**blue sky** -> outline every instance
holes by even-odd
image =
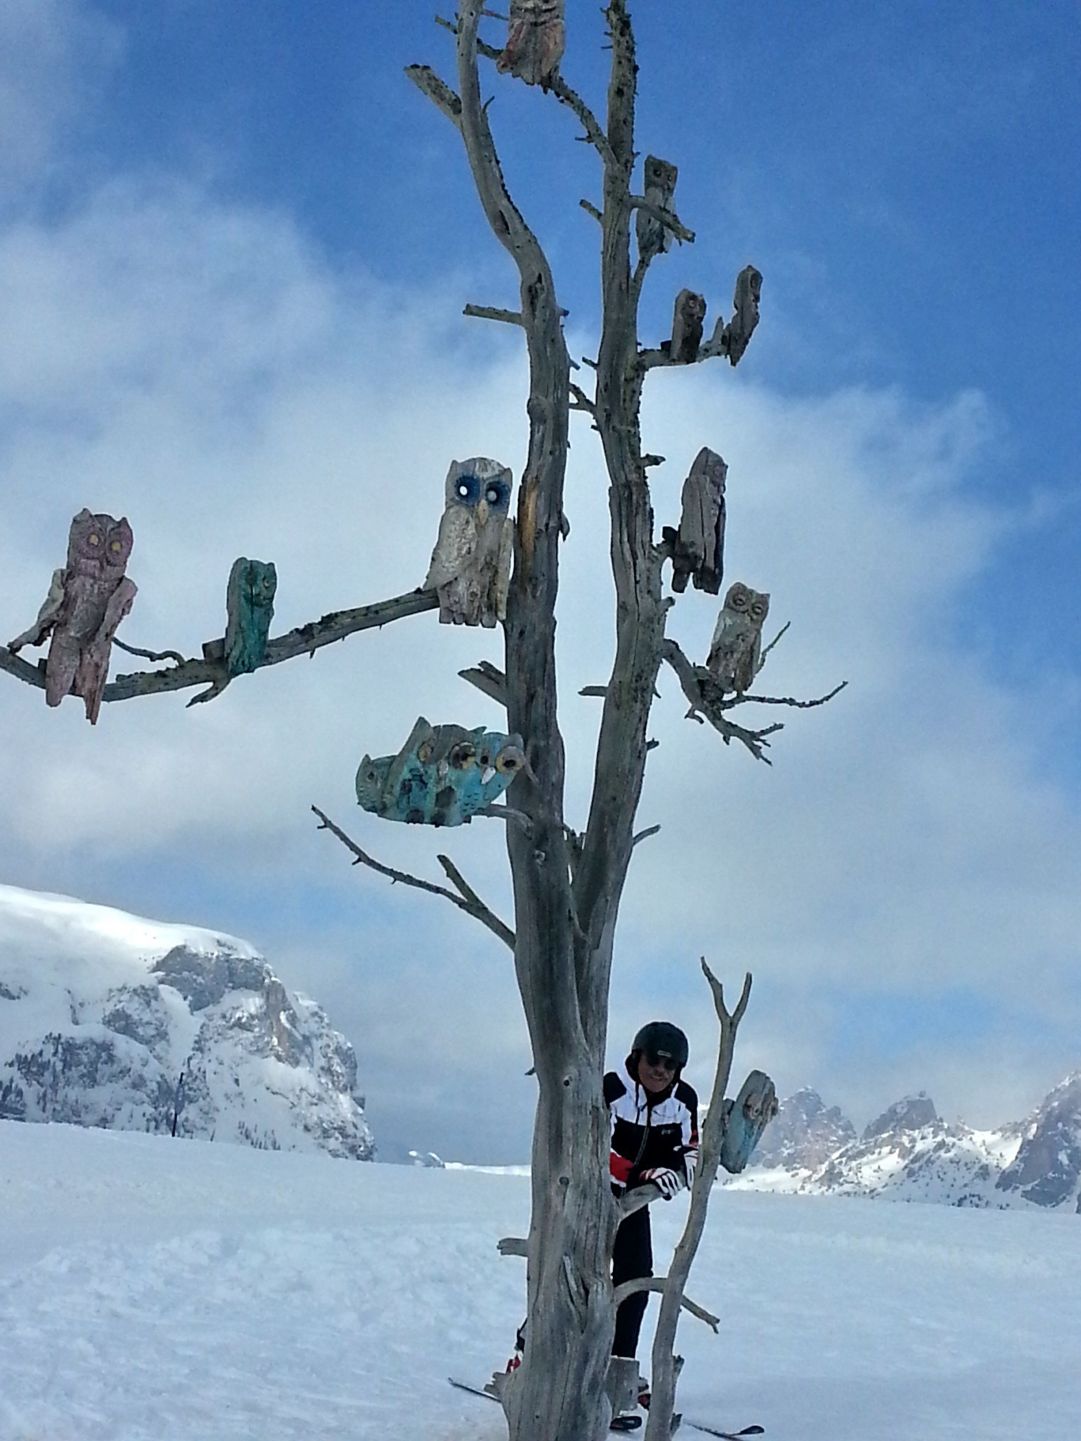
[[[679,162],[678,210],[700,239],[656,265],[643,312],[643,339],[660,339],[681,286],[703,290],[715,315],[748,260],[765,272],[763,321],[741,368],[657,376],[646,410],[648,444],[673,460],[654,482],[660,521],[697,446],[712,443],[730,460],[729,571],[772,591],[777,620],[793,619],[771,687],[808,693],[851,681],[832,711],[795,719],[779,739],[772,773],[696,733],[668,694],[642,816],[665,821],[629,897],[613,994],[613,1035],[664,1009],[684,1017],[698,1047],[710,1044],[693,958],[705,949],[735,982],[744,959],[757,971],[745,1060],[774,1071],[783,1090],[810,1083],[857,1115],[926,1084],[944,1111],[1000,1120],[1035,1102],[1081,1054],[1078,603],[1079,104],[1080,23],[1076,5],[642,2],[639,146]],[[452,454],[521,455],[521,359],[512,334],[459,317],[463,303],[513,304],[515,277],[480,216],[454,132],[401,74],[412,61],[451,71],[449,40],[422,3],[13,0],[0,19],[5,198],[0,207],[0,458],[12,489],[0,606],[13,634],[30,623],[79,505],[130,514],[140,598],[124,633],[131,643],[194,650],[215,633],[231,556],[264,553],[279,563],[281,626],[407,588],[422,579]],[[3,879],[247,935],[357,1041],[377,1137],[481,1160],[524,1156],[531,1099],[511,970],[490,939],[354,871],[308,825],[313,800],[389,860],[429,873],[431,846],[350,811],[349,784],[360,753],[393,751],[418,712],[475,723],[454,671],[490,651],[490,638],[448,636],[423,618],[257,679],[193,713],[171,698],[108,707],[96,732],[10,681],[0,692],[11,822],[0,847]],[[489,75],[506,173],[552,257],[573,348],[588,355],[596,316],[595,228],[577,200],[598,195],[592,155],[551,99]],[[607,658],[573,622],[584,605],[605,613],[600,465],[584,427],[573,436],[564,691],[601,676]],[[566,76],[599,107],[605,85],[598,5],[570,0]],[[462,867],[509,912],[499,837],[458,836]],[[565,702],[579,797],[593,715]],[[690,599],[676,613],[703,647],[713,618]],[[476,1036],[476,995],[489,1007],[484,1037]]]

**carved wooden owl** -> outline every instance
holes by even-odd
[[[682,489],[682,513],[678,532],[666,526],[663,533],[671,548],[673,590],[680,594],[685,590],[688,577],[693,576],[695,588],[718,594],[723,572],[723,553],[726,515],[725,494],[727,466],[720,455],[703,446],[696,458]]]
[[[707,305],[704,297],[685,288],[677,296],[675,301],[672,333],[668,348],[670,357],[674,360],[684,363],[693,362],[697,357],[702,338],[704,321]]]
[[[509,71],[529,84],[546,85],[558,67],[565,48],[564,0],[511,0],[507,43],[497,62],[497,68],[504,72]]]
[[[85,508],[73,518],[70,529],[66,567],[54,572],[49,594],[33,627],[10,643],[9,649],[16,651],[24,645],[40,645],[52,634],[46,665],[46,704],[56,707],[67,694],[82,696],[89,721],[96,724],[107,675],[112,639],[119,624],[130,609],[138,587],[123,574],[134,543],[131,528],[125,517],[118,520],[107,514],[93,514]]]
[[[752,335],[759,321],[761,292],[763,276],[754,266],[747,266],[738,274],[734,296],[734,312],[724,331],[724,348],[732,366],[737,365],[747,349]]]
[[[225,660],[229,676],[253,672],[264,661],[277,584],[276,567],[272,564],[240,557],[232,565],[227,588],[227,624],[225,638]]]
[[[363,757],[356,775],[356,794],[360,806],[384,819],[453,827],[471,821],[472,816],[502,795],[525,763],[521,737],[452,725],[433,726],[420,716],[397,756]]]
[[[655,206],[667,210],[671,205],[678,176],[678,166],[652,155],[646,157],[644,164],[644,198]],[[650,258],[669,248],[671,243],[671,233],[653,216],[640,208],[636,215],[636,232],[639,255],[642,259]]]
[[[509,515],[512,479],[510,470],[496,461],[481,457],[451,464],[445,484],[445,508],[424,586],[438,590],[441,622],[491,627],[505,619],[513,545],[513,523]]]
[[[731,691],[741,694],[750,688],[761,665],[761,632],[769,607],[770,594],[756,591],[737,581],[729,588],[716,625],[706,666],[716,677],[723,691]]]

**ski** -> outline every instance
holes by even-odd
[[[497,1402],[498,1398],[493,1391],[484,1388],[452,1377],[448,1377],[449,1384],[453,1387]]]
[[[764,1435],[765,1430],[764,1426],[752,1424],[738,1431],[729,1431],[716,1428],[699,1421],[684,1417],[684,1424],[694,1429],[713,1436],[722,1438],[726,1441],[735,1441],[739,1438]]]
[[[740,1441],[744,1438],[765,1435],[765,1428],[757,1424],[752,1424],[737,1431],[728,1431],[713,1427],[701,1422],[692,1420],[677,1413],[673,1418],[672,1429],[673,1434],[682,1423],[705,1434],[721,1438],[725,1441]],[[458,1389],[494,1401],[499,1399],[493,1392],[482,1387],[453,1377],[447,1377],[449,1384]],[[620,1431],[639,1429],[641,1425],[641,1417],[617,1418],[610,1429]],[[625,1419],[638,1424],[619,1426],[618,1419]]]

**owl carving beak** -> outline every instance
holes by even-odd
[[[489,512],[489,506],[487,500],[482,496],[477,505],[476,511],[478,522],[482,525],[486,524]]]

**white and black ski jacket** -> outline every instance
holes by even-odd
[[[621,1190],[640,1184],[643,1171],[658,1168],[669,1168],[683,1175],[690,1185],[698,1155],[698,1099],[693,1087],[677,1077],[664,1092],[651,1094],[633,1077],[628,1060],[621,1072],[607,1072],[603,1079],[604,1096],[609,1108],[611,1123],[610,1171],[614,1188]]]

